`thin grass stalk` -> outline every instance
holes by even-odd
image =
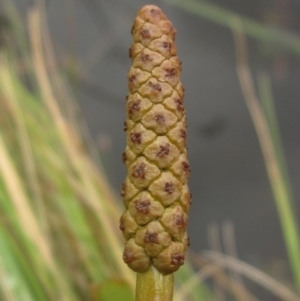
[[[167,2],[182,8],[187,11],[198,16],[208,19],[219,25],[224,26],[231,29],[233,20],[238,20],[240,26],[236,30],[245,34],[262,42],[277,45],[294,53],[300,56],[300,38],[299,36],[275,27],[258,22],[246,17],[243,17],[226,9],[220,7],[207,1],[185,0],[186,1],[176,0],[164,0]]]
[[[223,297],[226,291],[231,294],[237,301],[243,300],[244,301],[258,301],[258,299],[254,296],[242,285],[234,279],[230,278],[222,268],[224,266],[218,266],[213,263],[209,263],[205,260],[201,259],[199,255],[192,255],[192,260],[199,269],[200,270],[191,275],[175,292],[175,296],[174,301],[186,300],[189,296],[190,299],[196,286],[203,285],[203,283],[210,278],[224,290]],[[219,295],[208,295],[204,298],[196,299],[198,300],[219,300]],[[232,271],[236,273],[240,273],[236,270]]]
[[[279,298],[286,301],[300,301],[300,297],[291,290],[276,280],[260,270],[236,258],[216,252],[210,251],[202,253],[203,257],[207,259],[212,263],[218,266],[222,266],[237,272],[241,275],[250,279],[258,284]]]
[[[190,278],[190,280],[183,284],[176,293],[176,297],[174,301],[186,300],[193,288],[195,286],[219,273],[219,268],[225,268],[236,272],[254,282],[270,292],[275,296],[286,301],[300,301],[300,298],[292,291],[282,284],[265,273],[254,267],[236,258],[217,252],[211,251],[207,251],[200,255],[193,255],[192,261],[201,269]],[[202,257],[208,261],[203,268],[203,258]],[[255,297],[248,295],[249,299],[254,301]],[[229,287],[223,287],[229,290]],[[248,299],[239,299],[243,301]]]
[[[57,61],[55,57],[53,46],[51,40],[49,31],[46,20],[47,20],[46,10],[46,6],[45,1],[41,0],[37,0],[37,8],[40,15],[40,25],[42,29],[43,37],[42,37],[44,46],[43,49],[43,54],[45,58],[45,62],[46,68],[51,77],[49,75],[49,81],[51,81],[52,86],[55,91],[55,95],[59,96],[59,99],[65,100],[57,104],[64,114],[64,116],[68,121],[69,126],[73,128],[74,132],[78,133],[82,133],[83,127],[84,126],[83,122],[79,122],[78,114],[79,108],[77,103],[75,99],[71,99],[71,93],[69,92],[61,74],[58,69],[58,65]],[[84,138],[85,142],[89,147],[89,152],[93,158],[93,162],[97,162],[99,164],[98,156],[96,153],[96,149],[91,145],[92,143],[89,138],[89,133],[85,132]]]
[[[279,167],[281,172],[285,187],[290,200],[294,203],[294,199],[289,176],[287,168],[287,165],[284,153],[282,141],[280,133],[278,121],[276,116],[276,112],[273,98],[272,91],[271,78],[265,73],[261,73],[258,78],[258,84],[260,99],[262,104],[262,108],[266,118],[270,132]]]
[[[65,191],[63,197],[61,200],[57,200],[58,204],[63,205],[66,209],[64,215],[61,215],[61,222],[67,217],[64,216],[72,216],[69,223],[72,230],[77,227],[78,229],[77,233],[79,233],[79,240],[83,233],[83,229],[85,229],[85,222],[81,223],[79,222],[83,219],[78,218],[78,213],[81,214],[81,212],[75,213],[74,210],[77,207],[75,199],[71,197],[70,202],[68,201],[66,188],[62,188],[61,191]],[[93,256],[94,262],[98,262],[102,268],[100,270],[93,262],[89,266],[86,261],[85,267],[90,271],[94,270],[94,274],[90,276],[93,279],[99,279],[99,273],[105,270],[104,268],[107,262],[102,262],[100,256],[99,258],[97,252],[94,252],[95,256]],[[93,242],[93,238],[87,241],[89,235],[87,231],[84,235],[84,239],[79,246],[86,249],[87,247],[95,251],[96,245],[94,247],[87,242]],[[26,106],[30,105],[30,101],[23,92],[22,96],[22,100],[27,104],[23,109],[24,114],[32,120],[28,115],[28,110]],[[52,172],[55,176],[57,173],[57,169],[53,171],[53,166],[49,169],[45,167],[49,173],[50,176]],[[31,139],[38,140],[43,139],[48,136],[38,138],[34,138],[33,133],[34,135],[33,129],[30,129],[31,133]],[[67,175],[71,172],[67,169],[64,173]],[[14,84],[15,88],[14,90],[19,91],[20,89]],[[60,161],[60,166],[64,166],[63,159],[61,163]],[[77,183],[77,188],[80,187],[80,183]],[[45,161],[44,161],[41,166],[45,166]],[[90,253],[89,255],[89,260],[92,258]],[[108,275],[108,269],[106,269],[106,275]],[[38,117],[35,115],[33,121]],[[70,273],[70,277],[72,278],[73,274]],[[78,254],[75,252],[71,252],[69,253]],[[73,223],[74,219],[76,220],[76,223]],[[104,277],[103,273],[100,279]],[[62,179],[61,184],[65,180]],[[38,124],[37,127],[41,127]],[[57,157],[57,154],[53,155]],[[73,194],[73,192],[70,193]]]
[[[47,267],[57,281],[58,289],[61,293],[61,300],[73,300],[73,294],[68,288],[66,281],[62,276],[52,255],[51,247],[40,229],[39,224],[30,207],[29,201],[27,198],[25,190],[12,162],[1,136],[0,137],[0,173],[5,186],[9,194],[8,200],[12,201],[16,215],[15,223],[20,224],[20,235],[19,240],[24,242],[27,249],[30,250],[30,256],[35,264],[33,268],[37,273],[44,284],[45,289],[52,281],[50,276],[50,279],[46,268]],[[43,263],[41,263],[40,258],[35,255],[42,254],[41,258],[43,258]],[[32,245],[31,247],[26,241],[28,238]],[[50,287],[48,291],[51,295]]]
[[[225,254],[226,254],[232,257],[238,257],[237,254],[236,245],[234,235],[234,227],[232,222],[231,221],[227,221],[223,223],[222,228],[222,238],[223,236]],[[229,286],[231,282],[239,285],[239,287],[243,287],[244,284],[241,276],[238,272],[232,271],[234,272],[230,272],[229,282]],[[238,298],[237,300],[238,300],[242,298]]]
[[[86,129],[86,124],[81,120],[79,120],[78,116],[80,109],[77,102],[71,96],[72,94],[68,90],[66,85],[58,68],[58,64],[54,54],[53,46],[51,40],[48,27],[46,21],[47,18],[45,10],[45,1],[41,0],[38,0],[36,8],[40,16],[39,19],[40,25],[42,29],[43,37],[42,35],[43,51],[45,68],[51,76],[48,79],[51,83],[55,91],[55,95],[60,99],[63,99],[63,101],[57,104],[68,121],[68,125],[73,128],[74,132],[83,134],[84,143],[88,146],[88,150],[93,159],[93,166],[95,166],[95,161],[97,164],[96,178],[99,177],[99,167],[101,167],[99,160],[99,156],[90,137],[89,133]],[[107,179],[104,180],[99,182],[103,183],[107,183]],[[104,175],[104,170],[101,168],[101,177],[103,173]],[[114,202],[106,202],[109,204],[114,204]],[[116,208],[116,205],[111,207]]]
[[[300,239],[295,211],[293,207],[293,202],[289,193],[289,189],[285,183],[285,179],[279,165],[280,160],[276,153],[274,143],[271,132],[259,100],[256,94],[250,70],[248,64],[246,41],[244,35],[240,31],[240,26],[238,22],[233,24],[233,31],[236,49],[237,65],[237,71],[241,86],[247,106],[254,124],[258,137],[263,154],[268,175],[281,225],[290,265],[293,275],[297,291],[300,295]],[[239,27],[239,31],[234,30]]]
[[[36,177],[34,169],[34,163],[32,159],[32,154],[29,143],[28,137],[26,132],[26,128],[22,114],[18,107],[17,98],[15,94],[16,89],[11,80],[11,74],[7,70],[6,66],[2,64],[0,79],[2,91],[5,95],[4,99],[10,99],[6,102],[11,114],[12,118],[15,122],[16,128],[16,134],[18,141],[17,143],[20,145],[23,162],[25,162],[25,178],[28,179],[29,187],[31,187],[33,191],[30,194],[33,196],[30,201],[27,199],[27,193],[25,187],[24,190],[23,198],[27,203],[23,203],[23,208],[19,207],[18,209],[14,208],[15,211],[19,210],[23,211],[25,206],[28,213],[32,212],[32,217],[34,217],[34,212],[39,206],[41,199],[36,199],[35,195],[37,187],[36,182]],[[26,239],[24,236],[22,239],[22,231],[19,231],[20,235],[18,239],[21,241],[25,241]],[[45,285],[48,281],[45,277],[40,277]],[[40,223],[41,224],[39,219],[36,220],[36,225],[32,224],[31,226],[35,226]],[[45,236],[44,228],[42,228],[41,234]],[[31,208],[31,202],[34,198],[33,207],[34,209]],[[39,265],[39,261],[34,260],[36,266]],[[48,239],[44,238],[44,242],[48,242]],[[23,251],[25,254],[27,250],[30,250],[30,246],[28,249]],[[46,276],[46,274],[41,273],[41,276]],[[12,218],[12,214],[8,214],[9,217]],[[14,222],[18,223],[16,217]],[[25,226],[26,222],[23,222],[23,227]],[[29,228],[27,234],[32,230]],[[16,203],[15,206],[20,205],[20,201],[17,205]],[[41,268],[37,268],[37,270],[41,271]],[[45,217],[42,213],[41,217]],[[30,216],[26,217],[30,220]],[[12,160],[11,158],[7,160]],[[30,224],[26,225],[30,226]]]
[[[197,272],[196,272],[190,277],[176,290],[174,298],[174,301],[178,301],[185,300],[190,296],[195,287],[196,287],[200,284],[201,284],[208,278],[212,276],[216,273],[218,273],[218,268],[213,264],[206,266]],[[213,295],[211,299],[208,300],[216,300]],[[203,299],[206,300],[206,298]]]
[[[88,218],[83,216],[82,205],[78,206],[76,200],[72,199],[66,198],[66,189],[59,183],[57,183],[61,188],[62,191],[64,191],[64,195],[62,199],[57,201],[61,210],[62,215],[61,216],[63,219],[68,218],[68,223],[73,230],[75,230],[78,235],[78,240],[83,235],[84,239],[79,246],[80,248],[85,250],[84,254],[87,252],[88,248],[95,251],[96,245],[91,244],[91,245],[88,244],[86,239],[90,236],[89,231],[92,231],[86,228],[85,224]],[[63,168],[67,166],[62,156],[58,162],[54,162],[50,163],[50,168],[45,167],[45,171],[46,169],[49,174],[47,176],[52,177],[57,174],[58,169],[63,176],[63,173],[68,180],[70,186],[75,190],[69,192],[73,195],[73,191],[77,195],[76,199],[77,198],[84,200],[84,203],[88,204],[88,206],[92,206],[88,195],[82,187],[81,183],[77,179],[74,185],[69,181],[75,180],[73,176],[70,176],[71,170]],[[100,269],[91,262],[89,264],[85,264],[89,271],[94,271],[92,278],[95,279],[100,279],[96,275],[102,272],[109,263],[108,261],[102,262],[101,257],[97,256],[97,252],[93,251],[94,256],[96,256],[94,262],[99,262],[99,264],[102,268]],[[42,151],[43,156],[45,155],[46,160],[58,159],[56,153],[51,155],[51,157],[48,156],[50,150],[47,148]],[[65,183],[65,180],[61,178],[61,183]],[[108,269],[106,269],[106,274],[109,275]],[[87,241],[92,242],[94,238],[91,237],[91,240]],[[57,182],[54,176],[53,181]],[[102,228],[98,226],[95,228],[99,229]],[[88,170],[86,174],[91,174]],[[104,246],[102,236],[102,246]],[[44,167],[45,162],[41,163]],[[92,175],[96,178],[97,174]],[[44,137],[40,137],[39,139],[44,139]],[[76,223],[72,222],[76,219]],[[27,101],[26,103],[28,106],[29,104]],[[22,108],[26,110],[26,107]],[[87,229],[84,232],[83,229]],[[80,191],[80,194],[77,192]],[[82,233],[86,233],[85,235]],[[102,277],[104,276],[102,273]],[[84,163],[87,164],[88,162]]]
[[[110,251],[120,249],[120,235],[117,229],[117,218],[111,218],[113,212],[115,217],[120,215],[114,200],[106,205],[103,196],[107,195],[112,201],[113,197],[109,190],[90,161],[85,150],[82,146],[77,134],[69,123],[58,108],[57,112],[66,126],[66,132],[71,133],[68,141],[62,140],[61,135],[53,125],[57,119],[55,114],[50,114],[45,110],[45,106],[33,95],[29,93],[19,80],[18,75],[12,67],[13,63],[8,59],[14,56],[12,52],[8,57],[1,61],[2,65],[3,79],[1,83],[6,87],[0,92],[5,93],[4,108],[9,112],[10,124],[12,119],[18,130],[13,133],[13,140],[6,131],[6,127],[2,128],[5,139],[3,143],[13,167],[22,187],[24,199],[26,199],[28,209],[37,222],[33,225],[28,223],[12,236],[21,244],[23,236],[27,248],[22,248],[22,259],[34,255],[34,265],[41,264],[36,274],[34,268],[30,270],[35,280],[41,279],[42,283],[36,284],[37,288],[46,289],[51,286],[52,293],[49,294],[49,300],[68,300],[76,300],[72,297],[79,291],[72,286],[76,281],[76,274],[66,262],[60,262],[64,255],[66,259],[79,253],[83,254],[87,260],[82,266],[82,275],[88,271],[89,280],[98,281],[104,278],[118,274],[120,270],[115,262],[121,261],[120,251],[115,261]],[[55,264],[61,264],[59,273],[72,291],[72,295],[68,295],[68,288],[60,286],[58,290],[51,269],[43,263],[44,256],[37,252],[27,243],[28,239],[23,230],[39,229],[41,215],[37,209],[31,196],[33,189],[28,189],[28,177],[22,176],[32,167],[30,163],[38,166],[38,176],[33,179],[36,185],[51,184],[50,190],[42,191],[44,200],[47,204],[47,220],[58,222],[59,227],[52,229],[57,229],[58,239],[44,237],[54,251],[59,255],[67,249],[56,245],[61,241],[61,246],[66,243],[60,239],[64,237],[69,238],[68,253],[55,257]],[[17,214],[24,213],[23,207],[17,205],[15,210],[9,197],[1,200],[1,205],[14,213],[7,215],[12,224],[19,224]],[[103,243],[103,237],[107,236],[109,231],[112,239],[119,243],[117,247]],[[122,263],[124,277],[133,284],[133,276]],[[65,160],[67,156],[65,151],[74,148],[73,160]],[[74,180],[78,191],[80,187],[80,195],[71,189],[70,180]],[[107,216],[106,231],[101,222],[101,214]],[[86,209],[94,212],[93,224],[88,222],[89,213]],[[26,169],[22,168],[22,164],[27,158],[26,153],[34,161],[25,163]],[[50,158],[59,159],[59,163],[52,166]],[[43,300],[42,296],[29,298],[31,300]],[[104,247],[109,250],[109,254],[102,254]],[[19,147],[15,147],[14,142],[23,146],[19,152]],[[61,286],[62,280],[58,277],[54,277]],[[71,251],[79,247],[82,249],[77,253]],[[102,233],[102,237],[94,235],[97,228],[98,234]],[[63,98],[60,88],[59,93],[59,98]],[[5,185],[9,182],[14,185],[13,181],[5,181]],[[101,191],[102,187],[106,187],[106,191]],[[4,231],[8,231],[8,227],[3,227]],[[64,145],[69,142],[69,149]],[[48,86],[53,89],[52,82]],[[2,162],[8,161],[6,156]],[[102,203],[102,211],[98,203]],[[17,156],[16,162],[11,161]],[[7,80],[10,84],[8,90]],[[6,104],[11,109],[5,108]],[[23,265],[19,265],[21,271]],[[18,299],[24,301],[24,297]],[[18,193],[22,194],[20,188]],[[96,261],[100,266],[95,265]],[[110,260],[106,260],[108,255]],[[82,299],[87,300],[87,296]]]
[[[47,235],[46,231],[47,229],[46,220],[46,216],[45,207],[42,200],[42,196],[40,188],[38,184],[37,168],[33,156],[32,148],[30,142],[29,134],[26,129],[27,127],[25,123],[24,116],[21,108],[18,102],[18,98],[16,94],[19,92],[10,72],[7,65],[7,69],[4,65],[1,72],[0,81],[3,83],[2,90],[6,95],[8,100],[6,103],[10,112],[12,118],[16,127],[15,131],[21,151],[22,161],[24,166],[25,174],[30,189],[30,193],[32,196],[33,202],[37,209],[38,209],[40,218],[39,222],[42,228],[44,235]]]
[[[80,203],[77,202],[74,192],[72,191],[66,186],[60,184],[60,190],[64,192],[62,197],[58,194],[57,198],[50,200],[57,209],[54,213],[59,217],[55,224],[62,224],[62,229],[57,229],[58,233],[61,232],[62,236],[67,235],[66,239],[70,241],[68,238],[70,235],[76,238],[73,244],[71,240],[69,253],[74,254],[78,254],[77,249],[80,249],[82,256],[78,256],[79,258],[84,259],[84,264],[85,268],[88,272],[90,278],[95,279],[103,278],[105,273],[107,274],[107,268],[105,272],[105,267],[109,263],[102,260],[100,254],[96,251],[97,247],[95,243],[90,230],[87,226],[87,219],[82,211]],[[49,173],[57,174],[57,169],[54,171],[52,167]],[[94,264],[94,262],[98,262],[101,267],[101,269]],[[64,174],[69,174],[70,170],[66,170]],[[77,188],[81,187],[81,183],[77,183]],[[69,273],[70,278],[72,278],[74,274]],[[63,184],[65,179],[59,179]],[[66,232],[66,227],[71,231]],[[69,255],[67,253],[65,257],[67,259]],[[61,161],[61,165],[65,164]],[[73,223],[75,219],[77,223]],[[75,236],[73,233],[75,230]],[[83,270],[82,273],[84,275]]]
[[[46,262],[51,270],[56,271],[55,268],[54,261],[51,254],[51,249],[44,237],[43,233],[39,229],[37,220],[32,212],[29,204],[20,178],[19,178],[11,159],[6,148],[3,140],[0,135],[0,174],[2,175],[2,179],[8,191],[15,208],[21,209],[23,210],[18,210],[18,214],[20,223],[31,240],[38,248],[43,255]]]
[[[15,283],[15,278],[13,278],[11,271],[9,271],[7,259],[4,261],[5,256],[5,252],[2,250],[5,248],[1,248],[0,267],[0,300],[15,301],[17,301],[17,295],[14,289]],[[7,243],[4,239],[2,243],[2,239],[0,237],[0,245],[8,246],[7,245]],[[4,196],[0,191],[0,197],[4,197]]]
[[[27,109],[26,109],[30,104],[31,100],[26,97],[26,94],[24,94],[24,91],[21,91],[20,88],[16,88],[19,86],[15,83],[14,84],[14,89],[12,89],[19,92],[17,93],[21,93],[23,94],[22,98],[25,102],[26,99],[26,106],[22,108],[19,109],[24,111],[22,112],[26,112],[27,115]],[[23,126],[19,126],[20,129],[21,127],[23,131],[26,131],[27,125],[21,125]],[[33,130],[33,128],[30,128],[29,131],[31,132],[31,136],[32,136]],[[64,165],[63,159],[60,164],[60,167]],[[78,183],[75,185],[74,186],[78,188],[80,185],[79,186]],[[66,170],[65,173],[68,174],[69,174],[69,171]],[[60,203],[63,204],[64,204],[64,202]],[[21,118],[19,121],[22,120]],[[72,203],[75,204],[75,202]],[[37,126],[36,129],[38,126],[37,124]],[[66,210],[68,211],[67,208]],[[17,117],[16,119],[18,119]],[[85,194],[84,192],[83,194]],[[78,224],[77,222],[76,224]],[[48,151],[47,152],[48,154]]]
[[[94,229],[91,227],[91,223],[89,222],[92,217],[86,215],[85,207],[92,208],[90,204],[89,197],[82,185],[81,181],[76,176],[74,177],[68,168],[65,168],[63,160],[57,162],[56,154],[51,154],[51,158],[47,155],[49,161],[52,162],[52,167],[55,167],[54,173],[60,173],[65,176],[59,180],[63,184],[57,183],[59,191],[64,191],[63,196],[58,192],[57,197],[52,201],[56,211],[62,227],[61,231],[67,235],[68,238],[72,237],[75,239],[68,239],[71,248],[81,261],[90,279],[102,279],[106,276],[112,275],[114,271],[112,267],[111,259],[107,260],[99,247],[98,241],[94,234],[96,228],[98,233],[102,233],[102,226],[97,224]],[[102,250],[105,245],[102,238]],[[99,201],[103,201],[100,197]],[[96,261],[98,265],[94,265]],[[72,273],[69,274],[72,278]],[[94,210],[91,211],[95,214]]]
[[[11,54],[16,55],[16,51],[17,52],[22,55],[22,56],[24,60],[22,61],[27,63],[26,64],[30,61],[30,54],[28,50],[28,43],[25,33],[24,35],[22,20],[14,2],[15,1],[7,0],[2,0],[3,4],[3,11],[9,18],[10,23],[9,23],[11,31],[13,34],[13,38],[10,42],[14,43],[11,45],[14,52]]]
[[[33,9],[30,14],[29,21],[29,26],[31,34],[31,38],[34,55],[34,63],[38,81],[41,88],[41,91],[48,107],[49,111],[53,116],[65,147],[71,161],[81,179],[87,193],[96,211],[99,215],[103,226],[106,230],[105,237],[106,244],[109,244],[111,252],[119,269],[125,277],[129,279],[131,278],[126,267],[121,260],[121,248],[120,243],[117,239],[118,235],[115,229],[116,227],[111,223],[115,222],[109,219],[103,203],[98,201],[98,196],[96,191],[90,180],[87,176],[89,174],[86,170],[85,160],[79,151],[73,148],[74,143],[70,141],[70,137],[75,138],[74,134],[70,130],[65,123],[55,100],[55,96],[51,87],[46,69],[44,58],[42,54],[43,52],[43,43],[41,39],[41,33],[39,30],[41,26],[40,14],[37,9]]]
[[[65,204],[66,210],[66,214],[67,216],[70,212],[72,216],[73,214],[73,220],[76,219],[76,223],[75,224],[73,223],[72,229],[76,225],[78,228],[80,225],[80,229],[78,229],[78,233],[82,233],[82,231],[84,227],[84,222],[83,224],[79,223],[80,219],[69,209],[74,208],[75,203],[73,198],[73,203],[72,201],[68,207],[68,202],[66,202],[66,191],[64,188],[64,195],[63,199],[59,202],[57,203],[61,204]],[[19,87],[14,82],[14,87],[13,91],[14,91],[22,93],[22,97],[18,97],[23,100],[23,104],[26,104],[23,110],[24,114],[28,117],[28,110],[26,106],[30,106],[30,99],[28,99],[24,93],[24,91],[21,91]],[[31,129],[31,139],[36,139],[36,141],[40,141],[40,139],[44,140],[45,137],[35,138],[32,136],[34,133],[33,129]],[[90,267],[96,271],[101,271],[103,270],[98,268],[93,264],[91,263]],[[85,235],[85,241],[82,242],[82,246],[88,247],[88,245],[86,239],[89,235]],[[99,279],[99,276],[98,278],[94,272],[94,274],[92,278],[95,279]],[[97,262],[101,263],[101,261],[99,257],[98,259],[93,262]],[[33,120],[37,119],[38,115],[37,117],[35,114],[34,119],[30,118],[28,119]],[[52,172],[52,166],[50,170],[49,168],[49,176]],[[5,76],[6,80],[7,79],[11,78],[9,76]],[[104,267],[106,263],[104,261],[102,267]],[[27,125],[25,125],[25,130],[24,128],[25,132],[27,128]],[[57,170],[56,172],[55,170],[53,174],[57,174]],[[69,174],[69,170],[64,173]],[[5,68],[0,69],[4,72]],[[72,224],[72,218],[69,223]],[[42,166],[46,165],[44,163],[43,161]],[[37,128],[41,127],[37,124]],[[91,249],[95,249],[95,246],[91,248]],[[63,162],[60,164],[62,165],[65,163]],[[13,95],[10,95],[10,100],[12,96]],[[92,242],[93,240],[94,239],[89,240]],[[77,185],[79,187],[80,185],[81,184]],[[88,267],[88,265],[85,266]],[[67,299],[70,300],[70,298]],[[95,254],[96,256],[96,251]]]
[[[42,288],[41,282],[44,280],[35,276],[32,272],[33,268],[30,263],[30,261],[26,260],[20,250],[16,243],[11,236],[9,236],[0,226],[0,236],[1,256],[6,259],[4,263],[8,272],[6,275],[8,281],[9,277],[14,284],[9,290],[13,292],[18,295],[19,300],[33,300],[37,299],[43,301],[47,301],[49,297],[48,292]],[[6,281],[6,286],[8,290],[8,288]]]
[[[174,276],[175,282],[175,284],[174,301],[179,299],[177,296],[177,291],[180,289],[181,285],[189,281],[195,273],[195,271],[190,261],[187,261]],[[214,295],[210,289],[204,284],[200,282],[199,281],[197,285],[192,287],[191,291],[189,291],[189,295],[190,301],[208,300],[212,301],[216,299]],[[185,299],[181,299],[179,300],[183,300]]]
[[[208,249],[213,250],[218,252],[222,252],[222,245],[220,237],[220,230],[218,224],[215,222],[210,222],[207,227],[208,245]],[[217,298],[217,300],[221,300],[224,299],[225,292],[223,288],[218,285],[218,283],[214,282],[213,287],[214,294]]]
[[[226,290],[227,286],[229,292],[230,291],[237,301],[242,300],[247,300],[258,301],[245,286],[243,280],[241,276],[238,271],[230,272],[229,276],[220,268],[219,272],[215,274],[214,278],[214,282]],[[232,257],[237,257],[237,253],[235,240],[233,223],[230,221],[225,221],[222,226],[222,239],[224,244],[225,254],[229,255]],[[208,229],[208,234],[210,243],[209,245],[211,250],[215,251],[221,254],[222,252],[222,245],[219,228],[217,223],[213,223]],[[196,263],[199,268],[208,264],[198,256]],[[224,294],[222,294],[221,297],[225,298]]]

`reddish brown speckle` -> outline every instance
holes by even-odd
[[[123,258],[124,262],[128,264],[129,263],[133,262],[135,258],[134,258],[133,254],[125,250],[124,250],[123,254]]]
[[[165,122],[165,118],[163,114],[156,114],[155,116],[155,120],[159,123],[164,123]]]
[[[124,164],[127,160],[127,156],[126,152],[123,152],[122,156],[122,160]]]
[[[186,130],[182,129],[179,131],[181,132],[180,136],[184,139],[186,140],[187,134],[186,135]]]
[[[175,100],[175,102],[177,105],[177,109],[179,112],[183,112],[184,111],[183,100],[180,98],[179,98]]]
[[[171,257],[171,263],[176,266],[181,266],[184,262],[184,254],[180,253],[178,254],[173,254]]]
[[[152,89],[157,91],[160,92],[162,91],[162,89],[160,85],[161,84],[156,83],[158,84],[153,84],[150,80],[149,85]]]
[[[140,104],[141,100],[137,100],[132,102],[129,104],[129,115],[132,115],[135,110],[136,112],[140,110]]]
[[[160,15],[160,11],[156,9],[152,8],[150,11],[153,16]]]
[[[121,187],[121,196],[124,197],[125,195],[126,184],[124,182]]]
[[[172,77],[176,75],[176,69],[174,68],[168,68],[164,70],[166,71],[166,72],[165,76],[168,77]]]
[[[119,228],[123,233],[125,229],[125,228],[123,219],[121,219],[120,222]]]
[[[186,145],[187,133],[183,95],[183,88],[179,80],[181,62],[177,56],[174,40],[176,31],[158,7],[150,5],[143,8],[132,26],[133,43],[128,52],[133,64],[127,79],[129,93],[126,99],[126,120],[124,127],[128,144],[122,156],[123,161],[128,168],[128,175],[122,187],[121,192],[126,209],[119,223],[119,227],[127,241],[123,255],[123,260],[137,273],[145,272],[152,263],[162,274],[167,274],[176,270],[184,263],[184,251],[189,243],[185,230],[188,219],[187,212],[189,208],[189,191],[186,183],[190,169],[186,155]]]
[[[129,79],[129,83],[130,81],[131,83],[135,81],[136,79],[136,75],[132,75]]]
[[[138,166],[136,166],[138,165],[134,166],[134,170],[132,174],[133,177],[138,177],[143,179],[145,178],[145,174],[146,166],[144,163],[142,163]]]
[[[190,172],[190,167],[188,162],[182,162],[183,171],[186,172]]]
[[[143,54],[145,53],[141,54],[141,60],[144,62],[148,61],[151,62],[152,60],[151,56],[148,54]]]
[[[177,215],[175,218],[175,223],[176,225],[182,227],[180,226],[185,226],[186,224],[186,222],[183,215],[181,214],[182,215]]]
[[[170,43],[166,41],[165,41],[162,43],[163,47],[167,49],[167,48],[170,49],[171,47],[171,43]]]
[[[141,35],[143,39],[150,39],[151,37],[149,30],[145,29],[142,29],[140,32]]]
[[[149,213],[149,211],[150,201],[148,200],[138,200],[134,202],[136,203],[135,208],[138,209],[136,210],[145,214]]]
[[[171,144],[167,143],[164,145],[160,145],[160,149],[157,153],[156,155],[159,157],[162,157],[168,155],[170,150],[170,145]]]
[[[141,144],[142,137],[141,133],[137,132],[138,133],[131,133],[130,136],[132,142],[137,144]]]
[[[172,183],[166,182],[165,185],[165,190],[168,194],[172,194],[174,191],[174,184]]]
[[[157,245],[158,241],[158,237],[157,233],[151,233],[147,231],[145,234],[144,241],[146,243],[156,243]]]

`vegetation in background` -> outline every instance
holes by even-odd
[[[56,61],[47,29],[44,6],[40,4],[32,7],[28,16],[28,24],[24,27],[11,2],[6,0],[5,12],[0,17],[0,300],[9,301],[63,300],[68,301],[107,300],[120,291],[124,301],[133,299],[134,275],[122,261],[123,239],[118,228],[121,212],[116,199],[108,183],[94,147],[80,118],[80,111],[73,94]],[[259,300],[242,280],[248,278],[267,289],[281,300],[300,301],[299,297],[291,290],[264,273],[234,258],[234,253],[225,255],[218,252],[207,251],[200,255],[190,254],[190,261],[195,265],[193,270],[188,262],[175,276],[175,300],[218,300],[219,293],[210,286],[201,285],[203,281],[209,278],[233,300]],[[268,77],[264,76],[260,78],[261,103],[256,103],[260,121],[253,118],[259,134],[262,127],[264,136],[260,136],[263,150],[266,140],[273,155],[265,154],[266,164],[281,221],[295,281],[295,287],[300,288],[299,241],[297,221],[293,214],[290,187],[283,158],[283,153],[270,92]],[[246,68],[245,60],[239,60],[237,68]],[[250,83],[241,76],[241,86],[245,88]],[[245,91],[245,99],[250,102],[249,97],[253,91]],[[237,37],[237,49],[245,53]],[[211,11],[217,13],[217,7],[211,7]],[[276,178],[272,172],[276,166]]]
[[[29,39],[17,39],[26,36],[19,25],[14,9],[10,13],[10,32],[5,32],[5,45],[1,51],[0,69],[1,125],[0,147],[1,225],[1,272],[0,293],[4,296],[1,300],[88,300],[90,285],[99,283],[109,277],[123,277],[133,287],[133,276],[124,265],[120,256],[121,250],[121,238],[116,221],[120,217],[118,207],[100,168],[96,168],[92,155],[90,143],[85,137],[77,118],[78,112],[69,92],[57,68],[49,40],[41,16],[43,10],[36,7],[31,10],[29,17]]]

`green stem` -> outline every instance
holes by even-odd
[[[241,26],[240,31],[246,34],[251,37],[266,43],[273,43],[281,46],[286,49],[288,49],[295,54],[300,55],[300,37],[296,35],[276,27],[264,24],[265,23],[258,22],[246,17],[242,17],[237,14],[230,11],[222,8],[214,4],[209,3],[208,1],[183,0],[165,0],[165,1],[178,6],[189,12],[210,20],[220,25],[230,28],[232,28],[232,24],[234,20],[237,20]]]
[[[273,141],[277,139],[275,133],[279,133],[279,129],[277,129],[275,112],[271,119],[271,112],[266,114],[263,110],[261,102],[256,94],[255,88],[248,62],[247,44],[244,36],[239,29],[239,32],[233,30],[236,45],[237,67],[237,71],[241,86],[245,99],[246,103],[255,127],[263,155],[267,172],[271,186],[277,208],[287,250],[290,263],[298,293],[300,293],[300,244],[297,220],[293,206],[292,196],[287,185],[288,179],[283,178],[285,177],[280,160],[279,153],[283,153],[283,150],[279,151],[275,149],[280,145],[280,141]],[[236,23],[236,29],[240,25]],[[272,94],[268,91],[268,97]],[[276,126],[276,129],[269,128]]]
[[[173,274],[165,275],[161,274],[153,265],[144,273],[137,273],[136,288],[136,301],[173,301],[173,285],[174,281]]]
[[[274,164],[276,165],[278,172],[274,173],[274,168],[267,166],[272,189],[276,204],[281,224],[282,230],[284,235],[284,239],[290,263],[298,293],[300,293],[300,259],[299,255],[300,251],[300,243],[297,217],[295,214],[294,202],[284,156],[278,124],[271,91],[271,84],[269,78],[265,75],[260,78],[261,101],[262,100],[265,109],[264,113],[268,122],[268,126],[272,143],[272,146],[274,150]]]

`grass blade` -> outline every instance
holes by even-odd
[[[300,56],[300,37],[296,35],[266,24],[261,23],[242,16],[220,7],[207,1],[185,0],[186,1],[176,0],[165,0],[165,1],[175,5],[193,14],[205,18],[230,29],[234,20],[238,20],[240,25],[237,30],[246,34],[253,38],[265,43],[272,43],[290,51]]]

